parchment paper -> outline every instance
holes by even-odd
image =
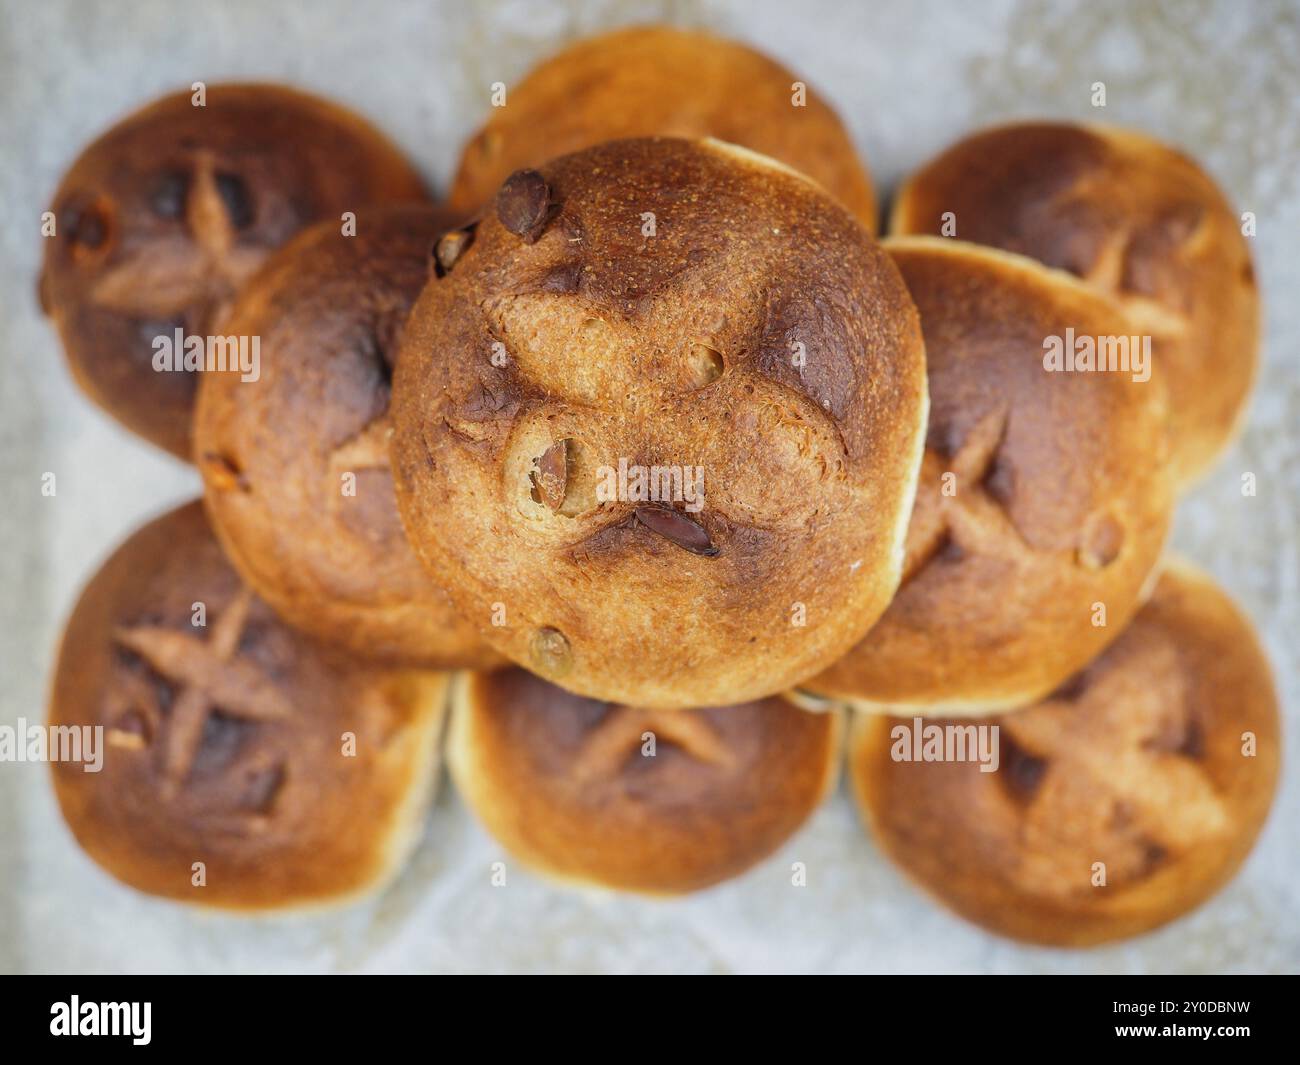
[[[489,864],[504,857],[445,786],[417,856],[395,887],[378,899],[329,916],[251,921],[205,915],[143,897],[115,883],[80,853],[58,816],[45,765],[0,763],[0,969],[43,971],[657,971],[1106,972],[1300,971],[1300,644],[1297,640],[1300,506],[1300,194],[1300,14],[1294,0],[1167,4],[1084,1],[655,3],[389,2],[97,2],[0,0],[0,396],[1,661],[0,724],[40,717],[59,630],[83,582],[130,529],[199,491],[195,473],[119,429],[75,391],[33,294],[41,249],[39,219],[64,168],[90,138],[142,102],[200,79],[253,78],[290,81],[359,108],[395,138],[442,188],[464,139],[485,116],[492,81],[510,82],[571,37],[626,22],[660,20],[707,26],[758,45],[788,64],[835,102],[883,188],[964,132],[1006,117],[1064,116],[1135,125],[1183,146],[1212,171],[1240,209],[1257,212],[1256,263],[1266,301],[1266,357],[1243,439],[1179,510],[1173,544],[1212,571],[1254,617],[1272,657],[1289,718],[1283,787],[1266,833],[1241,876],[1211,904],[1167,929],[1121,946],[1081,953],[1028,949],[989,936],[935,907],[878,856],[840,793],[778,855],[740,880],[678,903],[581,894],[544,884],[512,865],[505,888],[490,886]],[[808,887],[791,887],[790,862],[808,863]],[[1242,499],[1241,472],[1258,475],[1258,497]],[[1104,112],[1089,104],[1094,81],[1108,85]],[[40,495],[44,471],[58,474],[57,497]]]

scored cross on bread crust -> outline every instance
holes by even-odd
[[[244,588],[214,622],[210,641],[165,627],[143,625],[118,629],[115,633],[116,642],[138,655],[157,675],[176,686],[165,718],[155,704],[149,704],[146,736],[158,735],[161,748],[162,797],[172,798],[189,773],[201,745],[210,714],[218,712],[244,721],[263,722],[285,719],[292,711],[290,702],[262,670],[237,655],[252,599],[251,592]],[[278,761],[270,772],[281,773],[283,763]]]
[[[163,183],[175,183],[183,200],[177,220],[184,222],[185,234],[130,251],[93,282],[89,297],[94,304],[134,319],[164,323],[174,321],[182,323],[186,333],[206,337],[219,324],[236,292],[260,266],[269,248],[239,243],[238,234],[251,223],[250,194],[239,176],[219,172],[213,152],[197,151],[190,173],[180,169],[164,176]]]
[[[1202,254],[1213,233],[1207,209],[1195,203],[1175,203],[1148,220],[1125,215],[1122,209],[1109,201],[1108,176],[1100,173],[1087,176],[1043,205],[1043,216],[1074,219],[1089,236],[1069,260],[1047,264],[1066,269],[1087,283],[1118,298],[1125,307],[1128,318],[1144,332],[1175,337],[1188,333],[1194,295],[1184,283],[1184,262]]]
[[[1204,727],[1174,646],[1161,642],[1135,648],[1135,640],[1112,651],[1105,668],[1086,670],[1069,690],[1029,710],[1000,719],[1004,749],[1014,748],[1016,759],[1036,762],[1031,787],[1011,786],[1020,803],[1025,852],[1011,877],[1037,893],[1082,897],[1093,890],[1076,857],[1080,848],[1105,846],[1108,882],[1117,889],[1151,874],[1162,864],[1230,831],[1233,817],[1205,764]],[[1139,668],[1124,657],[1141,654],[1143,682],[1137,684],[1123,671]]]
[[[597,726],[590,732],[573,763],[573,778],[579,784],[586,784],[598,778],[608,778],[620,771],[628,759],[644,745],[647,734],[656,743],[671,744],[698,763],[724,770],[734,767],[736,761],[730,749],[702,717],[694,713],[676,711],[656,712],[627,707],[611,707]]]
[[[977,552],[995,557],[1007,551],[1019,553],[1030,549],[1002,506],[1011,488],[1009,467],[998,463],[998,452],[1004,440],[1008,415],[1004,407],[986,414],[966,437],[955,445],[944,430],[930,431],[918,483],[926,490],[919,493],[907,539],[902,585],[906,584],[936,557],[946,560],[959,559],[965,552]],[[952,482],[944,483],[949,474]]]

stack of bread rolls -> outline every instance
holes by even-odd
[[[381,887],[412,849],[444,755],[459,793],[510,856],[554,879],[657,895],[695,891],[739,875],[782,847],[835,787],[846,751],[852,793],[879,848],[935,897],[989,930],[1034,941],[1081,946],[1139,933],[1188,912],[1232,877],[1266,819],[1279,767],[1279,714],[1267,664],[1248,622],[1207,578],[1162,554],[1176,498],[1231,440],[1255,373],[1259,310],[1249,252],[1226,200],[1196,163],[1138,133],[1062,124],[1009,125],[962,141],[905,182],[878,243],[875,190],[838,116],[800,77],[742,44],[653,26],[582,40],[529,73],[465,147],[452,190],[441,204],[383,135],[342,107],[271,85],[214,85],[135,112],[85,150],[57,189],[40,291],[79,385],[123,425],[198,466],[204,498],[141,527],[92,578],[69,620],[53,682],[50,724],[103,726],[104,771],[58,762],[53,781],[70,830],[96,863],[136,889],[203,906],[254,911],[334,904]],[[996,738],[996,765],[898,755],[899,725]],[[257,361],[213,360],[211,342],[186,365],[159,369],[159,337],[256,340]],[[1054,367],[1044,358],[1053,338],[1101,352],[1124,337],[1150,365]]]

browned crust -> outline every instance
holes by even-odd
[[[188,91],[167,96],[126,117],[85,149],[67,172],[53,198],[58,234],[47,240],[40,288],[43,305],[59,331],[72,373],[89,397],[128,428],[183,459],[190,460],[191,411],[196,383],[193,373],[154,372],[152,340],[183,325],[187,333],[214,334],[226,305],[263,257],[307,224],[374,202],[422,200],[426,195],[421,179],[393,144],[355,113],[321,99],[274,84],[216,84],[208,86],[206,108],[193,108]],[[80,219],[90,219],[105,235],[96,248],[73,239]]]
[[[894,761],[890,753],[896,718],[858,714],[850,743],[850,773],[863,816],[883,850],[928,892],[969,920],[1000,934],[1047,945],[1088,946],[1140,934],[1181,916],[1210,898],[1232,878],[1249,852],[1266,818],[1276,788],[1281,746],[1279,710],[1266,658],[1247,619],[1206,576],[1182,566],[1166,569],[1149,601],[1121,637],[1058,696],[1015,714],[978,721],[1002,728],[1001,767],[986,775],[971,763]],[[1096,862],[1105,863],[1106,886],[1092,886]],[[1256,736],[1257,755],[1243,756],[1243,735]]]
[[[877,230],[877,210],[871,179],[838,116],[817,93],[806,87],[806,105],[793,106],[797,76],[752,48],[703,32],[644,25],[580,40],[534,68],[518,85],[509,89],[504,107],[494,108],[486,125],[466,144],[450,197],[456,205],[470,210],[488,202],[509,173],[609,140],[651,136],[712,137],[759,151],[808,174],[841,202],[871,233]]]
[[[1181,481],[1203,474],[1233,438],[1256,373],[1259,344],[1259,299],[1250,252],[1238,217],[1212,179],[1188,156],[1135,131],[1057,123],[1024,123],[984,130],[957,143],[913,175],[899,194],[891,217],[891,233],[940,233],[944,211],[955,214],[958,238],[1018,252],[1071,272],[1118,299],[1155,339],[1157,370],[1167,381],[1174,420],[1175,460]]]
[[[390,378],[405,317],[429,273],[434,242],[458,220],[452,212],[423,204],[359,210],[355,235],[343,235],[334,220],[310,228],[272,255],[236,301],[225,327],[232,334],[260,338],[261,375],[247,382],[237,372],[204,374],[195,410],[195,454],[204,479],[206,504],[218,535],[240,573],[277,612],[297,628],[376,660],[416,662],[440,668],[484,668],[501,662],[430,581],[407,543],[398,517],[388,460]]]
[[[884,608],[896,586],[903,524],[910,507],[925,411],[924,353],[912,304],[892,264],[847,214],[801,176],[750,152],[713,142],[654,139],[605,144],[542,167],[553,205],[536,242],[509,231],[488,211],[452,272],[426,286],[408,322],[394,384],[393,468],[403,520],[417,552],[470,621],[493,623],[486,636],[506,656],[581,694],[662,707],[718,705],[766,696],[833,662]],[[717,550],[694,555],[635,519],[633,503],[595,501],[596,467],[616,468],[621,457],[634,466],[703,466],[706,506],[694,515]],[[534,463],[559,440],[575,441],[574,471],[565,505],[556,511],[532,496]],[[568,662],[547,661],[535,654],[539,631],[556,628],[568,641]],[[697,380],[699,348],[716,354],[717,379]],[[792,366],[794,342],[807,349],[804,368]],[[641,235],[646,214],[658,220],[654,238]],[[806,626],[790,624],[798,603],[805,604]],[[497,343],[508,356],[505,367],[491,361]]]
[[[677,894],[701,889],[741,874],[777,849],[796,832],[825,796],[838,775],[842,714],[802,711],[779,697],[731,707],[651,713],[574,696],[518,668],[458,677],[448,749],[449,767],[460,791],[485,826],[510,853],[535,870],[559,879],[648,894]],[[647,733],[655,737],[655,756],[644,756]]]
[[[1048,335],[1126,335],[1134,330],[1119,307],[1073,279],[1026,259],[952,240],[913,238],[886,241],[920,309],[927,354],[930,397],[929,436],[909,532],[903,586],[882,619],[839,663],[801,686],[816,693],[887,706],[925,706],[932,712],[1009,708],[1040,698],[1096,655],[1134,614],[1161,549],[1172,506],[1163,387],[1155,378],[1140,384],[1124,373],[1045,372],[1043,340]],[[1098,602],[1106,607],[1105,626],[1094,625]]]
[[[196,501],[143,527],[120,547],[87,585],[67,625],[55,670],[49,715],[51,725],[104,726],[104,761],[100,773],[86,773],[78,763],[53,764],[54,787],[66,822],[87,855],[116,878],[139,890],[201,906],[248,911],[337,904],[376,887],[395,872],[412,846],[434,783],[446,692],[446,674],[381,669],[328,650],[280,624],[261,602],[253,598],[238,633],[238,651],[201,684],[233,708],[207,718],[203,743],[178,779],[165,771],[178,707],[194,684],[175,682],[175,664],[149,663],[129,642],[184,640],[187,669],[215,648],[222,623],[247,595],[226,563]],[[281,713],[275,720],[248,721],[249,703]],[[198,630],[190,624],[196,602],[205,604],[207,626]],[[195,861],[206,864],[206,887],[192,887]],[[344,733],[355,734],[355,757],[343,756]]]

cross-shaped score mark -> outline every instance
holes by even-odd
[[[1009,417],[1005,408],[988,413],[976,423],[951,453],[942,432],[932,431],[924,453],[917,501],[908,535],[902,582],[906,583],[916,577],[935,558],[948,552],[975,553],[990,557],[1017,557],[1030,550],[1003,507],[1003,500],[1010,494],[1010,471],[997,460]],[[943,474],[953,473],[956,487],[952,495],[943,491]]]
[[[169,712],[164,717],[153,708],[159,719],[150,723],[161,738],[162,796],[172,799],[188,775],[201,746],[208,718],[214,712],[248,721],[267,722],[285,719],[292,713],[292,705],[255,665],[238,656],[238,649],[252,600],[251,592],[244,588],[213,624],[210,641],[162,626],[140,626],[115,630],[115,641],[143,659],[156,673],[179,688]]]
[[[154,243],[129,253],[123,262],[112,267],[93,285],[91,300],[100,307],[142,320],[171,321],[184,318],[186,328],[202,334],[222,317],[234,295],[265,258],[266,248],[237,247],[236,234],[249,220],[231,215],[248,211],[242,184],[236,177],[218,174],[211,152],[198,152],[190,181],[176,193],[185,197],[176,209],[183,212],[190,240],[179,236],[163,244]]]
[[[1134,666],[1091,671],[1070,695],[1048,700],[1043,706],[998,719],[1002,729],[1016,746],[1044,764],[1036,785],[1024,797],[1027,804],[1046,803],[1036,816],[1044,825],[1077,823],[1081,812],[1055,809],[1057,801],[1071,802],[1084,792],[1092,797],[1089,804],[1098,816],[1122,818],[1125,833],[1134,835],[1157,854],[1183,852],[1232,827],[1230,818],[1200,760],[1196,743],[1170,743],[1169,735],[1188,736],[1188,693],[1171,646],[1143,649],[1143,673],[1151,683],[1135,684],[1129,672]],[[1067,791],[1054,792],[1050,785],[1053,772],[1076,784]]]
[[[653,733],[657,744],[667,743],[677,747],[698,762],[724,770],[734,765],[733,753],[724,741],[696,711],[654,711],[622,706],[611,707],[587,736],[573,763],[573,778],[582,783],[615,777],[635,751],[639,757],[644,733]]]
[[[1109,219],[1107,231],[1090,266],[1076,275],[1092,287],[1121,298],[1131,327],[1147,335],[1171,337],[1186,333],[1189,324],[1188,318],[1151,293],[1140,289],[1152,287],[1144,272],[1144,263],[1157,261],[1170,268],[1211,235],[1205,212],[1195,204],[1171,208],[1166,214],[1139,227],[1133,219]],[[1074,210],[1088,210],[1097,195],[1110,196],[1106,186],[1109,175],[1097,175],[1100,186],[1095,193],[1093,182],[1085,181],[1059,198],[1053,206],[1067,216]],[[1144,247],[1152,253],[1144,258],[1141,254]]]

